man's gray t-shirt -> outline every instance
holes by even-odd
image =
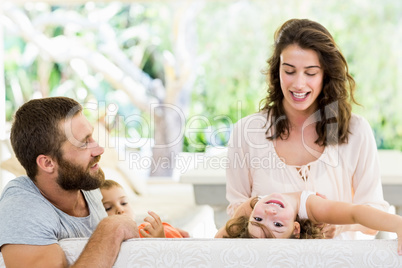
[[[86,217],[74,217],[67,214],[57,208],[53,205],[41,194],[39,190],[29,177],[25,176],[21,176],[12,180],[6,185],[0,198],[0,247],[5,244],[49,245],[56,243],[61,239],[65,238],[86,237],[90,237],[100,221],[107,215],[102,204],[102,196],[99,189],[88,191],[82,191],[86,200],[89,209],[90,215]]]

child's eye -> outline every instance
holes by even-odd
[[[123,206],[125,206],[129,203],[125,202],[122,202],[121,205]]]
[[[282,227],[283,225],[282,224],[278,222],[274,222],[274,225],[277,227]]]
[[[112,207],[105,207],[106,212],[107,211],[111,210]]]
[[[262,221],[262,218],[258,217],[254,217],[254,219],[258,222]]]

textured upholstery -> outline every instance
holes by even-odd
[[[265,267],[334,267],[402,267],[402,256],[397,256],[397,240],[355,240],[351,241],[331,240],[303,240],[279,239],[192,239],[134,239],[123,242],[119,255],[113,267],[184,267]],[[75,262],[86,243],[87,239],[66,239],[59,242],[65,252],[69,263]],[[0,259],[0,267],[4,267],[2,259]]]

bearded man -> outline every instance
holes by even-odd
[[[0,248],[6,267],[68,267],[67,260],[57,241],[66,238],[91,237],[78,260],[70,267],[112,267],[117,257],[122,242],[127,239],[138,237],[138,229],[135,221],[125,215],[119,215],[108,217],[101,202],[102,197],[98,188],[105,179],[104,174],[98,163],[104,150],[92,137],[93,128],[82,112],[82,106],[73,99],[60,97],[31,100],[20,107],[16,113],[11,131],[11,143],[17,158],[26,171],[27,175],[15,178],[6,185],[0,198]]]

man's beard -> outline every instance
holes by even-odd
[[[92,166],[100,160],[100,155],[94,158],[89,164],[86,169],[78,165],[76,165],[62,158],[57,162],[59,162],[58,177],[57,182],[61,188],[68,191],[71,190],[83,190],[87,191],[99,188],[105,179],[104,173],[100,167],[99,168],[96,174],[91,175],[90,171],[90,167]]]

